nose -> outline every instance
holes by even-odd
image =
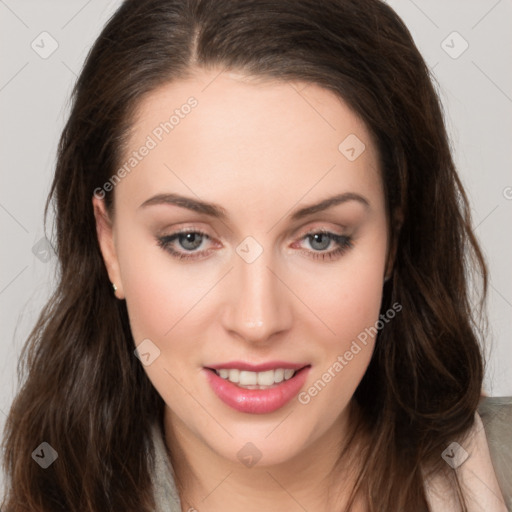
[[[249,263],[240,258],[235,262],[235,267],[231,273],[227,286],[229,290],[229,299],[225,304],[221,316],[223,327],[230,333],[248,342],[261,344],[275,338],[275,334],[282,333],[289,329],[292,323],[292,312],[289,294],[272,269],[272,262],[263,253],[257,260]]]

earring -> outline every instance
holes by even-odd
[[[112,282],[112,287],[114,291],[114,294],[117,290],[117,286],[113,283]]]
[[[389,276],[385,276],[384,280],[384,284],[385,283],[389,281],[391,276],[387,275]]]

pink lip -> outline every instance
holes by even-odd
[[[216,370],[225,369],[237,369],[256,372],[278,369],[278,368],[298,370],[308,365],[306,364],[308,363],[298,364],[281,361],[271,361],[264,363],[256,364],[252,364],[240,361],[232,361],[224,363],[212,365],[208,365],[207,368]]]
[[[232,367],[252,371],[263,371],[276,368],[289,368],[298,370],[292,378],[266,389],[244,389],[227,380],[220,377],[215,372],[205,368],[203,370],[210,386],[217,396],[227,405],[240,412],[255,414],[264,414],[273,412],[279,409],[288,403],[297,395],[304,384],[310,367],[308,366],[287,366],[280,363],[276,366],[274,362],[257,366],[244,364]],[[222,365],[217,368],[232,369],[228,366]],[[253,370],[261,367],[262,369]]]

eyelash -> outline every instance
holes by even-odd
[[[301,241],[318,234],[326,235],[333,242],[337,245],[336,249],[329,251],[319,251],[303,250],[303,252],[314,259],[327,260],[325,259],[332,260],[344,254],[345,252],[353,247],[353,240],[350,236],[333,233],[323,229],[313,229],[303,235],[300,239]]]
[[[301,241],[318,234],[326,235],[338,246],[336,249],[326,252],[327,251],[301,250],[313,259],[331,260],[343,254],[348,250],[353,247],[353,241],[351,237],[344,235],[340,235],[321,229],[316,229],[306,233],[299,239]],[[174,250],[171,244],[175,241],[179,239],[180,235],[193,234],[199,235],[205,239],[211,239],[208,235],[200,230],[196,229],[185,229],[168,235],[157,237],[157,245],[168,252],[175,258],[179,260],[189,260],[198,259],[204,257],[212,251],[208,250],[193,252],[182,252]]]
[[[195,252],[185,253],[173,249],[171,245],[174,241],[178,239],[180,235],[193,234],[197,234],[201,236],[205,239],[211,239],[208,235],[200,230],[194,229],[185,229],[176,232],[170,235],[160,236],[162,237],[157,237],[157,242],[159,246],[168,252],[177,259],[181,260],[186,259],[188,260],[195,259],[205,256],[205,252],[209,254],[210,251]]]

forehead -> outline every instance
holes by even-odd
[[[334,93],[315,84],[258,79],[219,70],[198,72],[186,79],[168,83],[147,95],[137,108],[126,152],[120,165],[130,162],[128,176],[117,188],[116,195],[126,189],[131,197],[142,200],[149,195],[162,192],[162,187],[172,190],[176,188],[200,196],[210,197],[213,193],[218,201],[245,194],[276,193],[295,202],[309,190],[330,190],[334,186],[377,194],[382,193],[376,149],[370,133],[360,118]]]

